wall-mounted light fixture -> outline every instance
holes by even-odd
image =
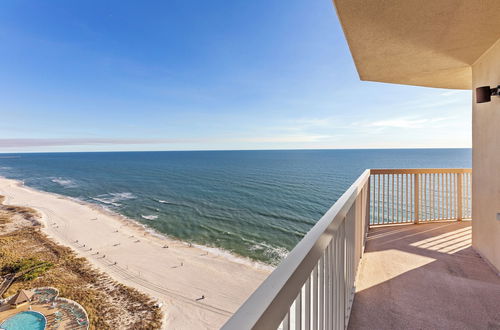
[[[500,85],[495,88],[490,88],[490,86],[484,86],[476,88],[476,101],[477,103],[481,103],[490,102],[491,100],[491,96],[500,96]]]

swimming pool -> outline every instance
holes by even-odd
[[[46,320],[43,314],[37,312],[31,311],[26,311],[14,315],[6,320],[1,324],[0,323],[0,328],[7,330],[41,330],[45,329]]]

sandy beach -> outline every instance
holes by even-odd
[[[40,191],[24,186],[18,181],[0,178],[0,195],[5,196],[5,202],[13,205],[33,207],[42,214],[43,231],[57,242],[72,248],[80,255],[88,259],[92,264],[118,281],[150,295],[162,303],[166,319],[163,327],[170,329],[218,329],[267,276],[272,270],[268,267],[225,255],[217,250],[194,246],[147,231],[141,225],[104,210],[100,207],[54,194]]]

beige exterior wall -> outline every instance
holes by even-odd
[[[473,246],[498,272],[500,269],[500,221],[496,219],[500,209],[500,97],[493,96],[491,102],[476,104],[474,93],[473,106],[473,172],[472,197],[473,212],[472,233]],[[477,87],[488,85],[492,87],[500,85],[500,40],[472,65],[473,91]]]

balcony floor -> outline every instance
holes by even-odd
[[[471,247],[471,221],[458,222],[382,227],[370,229],[365,252],[360,265],[355,298],[349,324],[349,329],[500,329],[500,278]]]

